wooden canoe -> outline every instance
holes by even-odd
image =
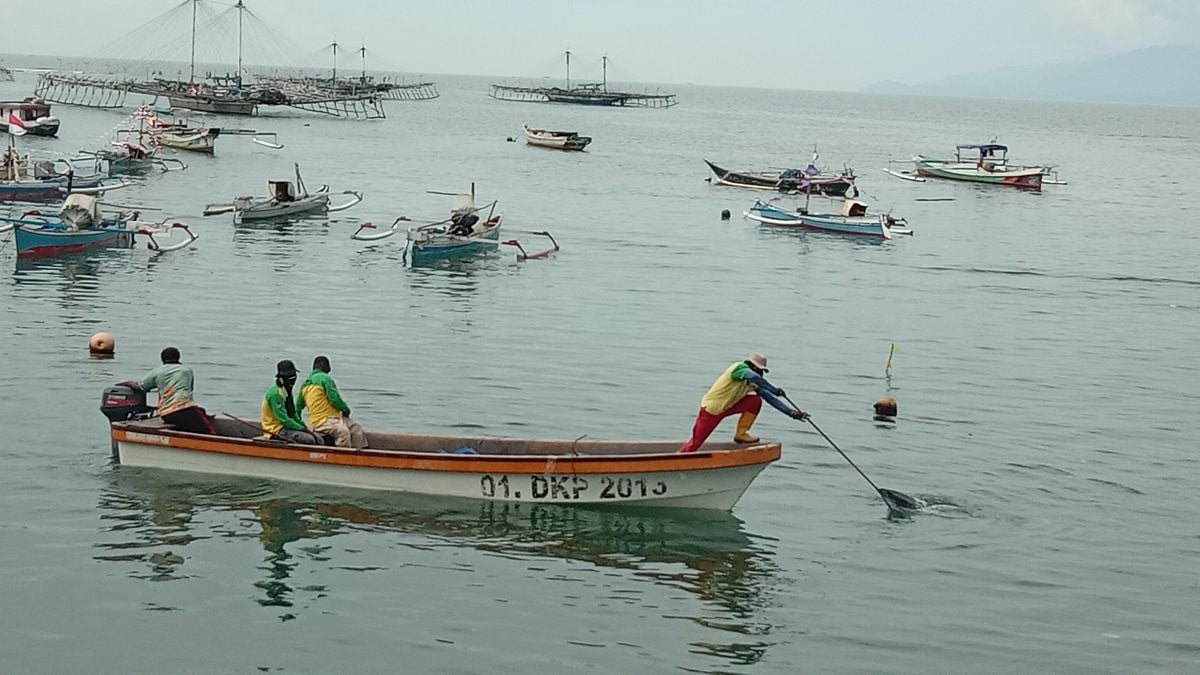
[[[111,423],[111,435],[115,456],[122,465],[245,476],[359,488],[522,503],[615,504],[730,510],[762,469],[780,457],[781,445],[775,441],[744,445],[727,442],[709,442],[696,453],[676,454],[680,441],[539,440],[380,433],[368,433],[369,448],[361,451],[324,446],[298,445],[263,439],[257,426],[244,421],[218,417],[214,421],[219,435],[205,435],[177,431],[156,418]]]

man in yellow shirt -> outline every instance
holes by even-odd
[[[307,406],[309,413],[309,427],[318,433],[332,437],[336,446],[360,449],[367,447],[366,435],[361,425],[350,417],[350,408],[341,397],[334,381],[330,376],[331,366],[329,359],[325,356],[318,356],[314,359],[312,372],[300,387],[297,405],[297,418]]]
[[[756,351],[744,360],[730,365],[712,386],[703,398],[690,440],[680,448],[679,453],[697,452],[724,418],[736,414],[741,414],[734,439],[737,443],[757,443],[760,439],[748,433],[760,410],[764,399],[777,409],[795,419],[804,420],[809,416],[802,411],[793,409],[778,399],[785,396],[784,391],[768,382],[763,376],[767,371],[767,358]]]

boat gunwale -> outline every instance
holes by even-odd
[[[780,458],[782,447],[779,442],[768,441],[727,450],[703,450],[693,453],[643,453],[600,455],[574,454],[463,454],[369,448],[361,450],[324,446],[292,444],[267,439],[221,436],[217,437],[162,428],[147,427],[127,422],[115,422],[111,428],[111,436],[114,442],[170,448],[178,451],[210,453],[273,460],[355,467],[368,469],[471,473],[546,474],[586,475],[599,474],[675,472],[734,468],[768,464]],[[573,442],[561,439],[562,444],[569,447]]]

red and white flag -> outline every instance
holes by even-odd
[[[27,132],[27,128],[22,120],[17,116],[15,112],[10,112],[8,119],[8,132],[15,136],[23,135]]]

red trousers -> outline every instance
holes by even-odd
[[[683,453],[697,452],[723,419],[732,415],[745,413],[758,414],[761,408],[762,400],[758,395],[748,394],[722,413],[713,415],[702,407],[697,415],[690,440],[681,447],[678,452]]]

